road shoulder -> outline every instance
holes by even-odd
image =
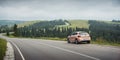
[[[12,43],[7,42],[7,50],[5,55],[4,60],[15,60],[14,54],[14,50],[11,44]]]

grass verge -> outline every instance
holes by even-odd
[[[0,60],[4,60],[2,59],[4,58],[7,46],[7,44],[6,40],[0,38]]]
[[[105,45],[118,46],[120,47],[120,43],[116,42],[118,43],[113,42],[109,42],[103,39],[97,40],[99,39],[95,40],[91,40],[93,41],[90,43],[94,44]]]

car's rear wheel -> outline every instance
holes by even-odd
[[[87,41],[88,44],[90,44],[90,41]]]
[[[67,42],[70,43],[69,37],[68,39],[67,37]]]

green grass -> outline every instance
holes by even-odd
[[[77,28],[75,27],[84,28],[89,28],[89,25],[88,20],[69,20],[67,21],[71,24],[69,25],[58,25],[55,27],[68,27]]]
[[[7,37],[14,38],[16,37],[12,35],[10,35]]]
[[[120,47],[120,43],[110,42],[107,41],[101,38],[99,38],[94,41],[93,39],[91,43],[94,44],[105,45],[118,46]]]
[[[7,43],[6,40],[0,38],[0,60],[3,60],[3,58],[5,55],[6,50],[7,46],[6,48]]]
[[[73,28],[75,27],[84,28],[89,28],[88,20],[69,20],[70,25],[71,23],[70,27],[74,27]]]
[[[6,37],[13,38],[17,37],[12,34],[14,33],[10,33],[9,36],[5,35],[7,34],[1,34],[4,36],[8,36]]]

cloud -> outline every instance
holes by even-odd
[[[119,13],[120,9],[120,8],[118,0],[103,0],[105,1],[101,0],[0,0],[0,19],[8,19],[12,20],[10,19],[21,20],[32,20],[41,19],[46,20],[57,19],[61,19],[59,18],[64,19],[100,19],[98,20],[102,19],[105,20],[120,19],[120,11]]]

